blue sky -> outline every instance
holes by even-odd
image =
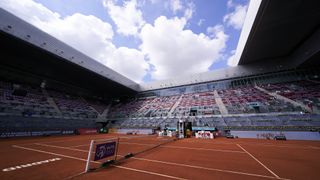
[[[249,0],[67,0],[1,0],[0,6],[28,22],[68,44],[114,70],[137,82],[150,82],[156,80],[167,79],[204,72],[236,65],[233,59],[248,6]]]

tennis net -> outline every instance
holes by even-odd
[[[136,155],[144,153],[171,142],[175,141],[177,139],[174,137],[163,136],[149,135],[144,135],[138,136],[135,135],[131,136],[120,136],[117,138],[91,140],[90,146],[88,154],[87,162],[85,171],[87,172],[98,169],[102,167],[122,161]]]

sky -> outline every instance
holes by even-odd
[[[69,45],[104,65],[138,83],[144,83],[200,73],[237,65],[237,60],[234,58],[239,38],[250,0],[0,0],[0,7],[12,13]]]

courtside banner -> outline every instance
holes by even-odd
[[[96,146],[96,150],[94,160],[95,161],[102,159],[107,157],[114,156],[116,152],[116,142],[108,142],[110,143],[98,144]]]
[[[93,128],[78,128],[77,130],[79,134],[83,135],[84,134],[97,134],[97,129]]]

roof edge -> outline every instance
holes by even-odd
[[[97,61],[84,54],[54,37],[32,25],[0,7],[0,30],[15,37],[27,42],[42,49],[46,51],[54,54],[64,59],[65,60],[78,65],[93,72],[118,83],[135,91],[139,91],[139,85],[135,82],[128,78],[109,68]]]

